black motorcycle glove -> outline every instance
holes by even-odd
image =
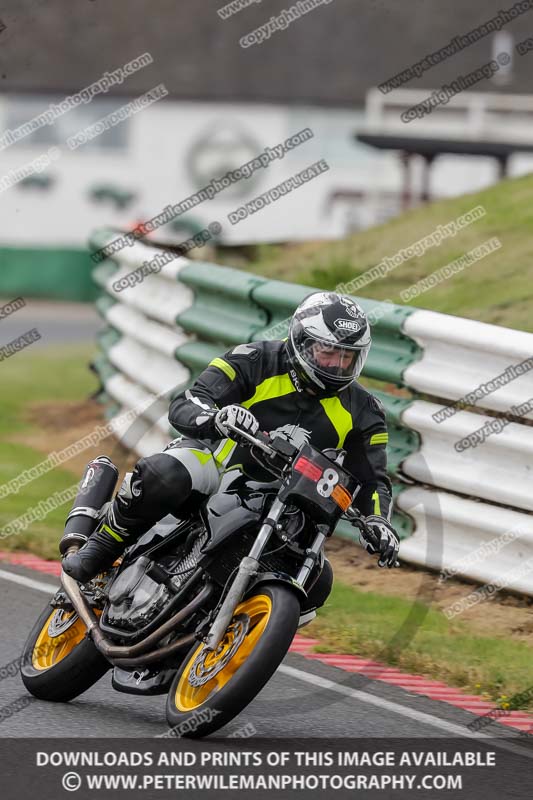
[[[400,540],[394,529],[385,517],[377,515],[370,515],[365,518],[366,523],[374,535],[371,541],[362,530],[360,536],[361,545],[362,544],[370,554],[380,553],[380,557],[378,561],[378,566],[382,567],[386,566],[390,568],[395,566],[399,552]]]

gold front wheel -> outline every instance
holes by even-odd
[[[199,708],[214,694],[229,682],[254,649],[265,629],[272,612],[272,600],[267,594],[253,596],[239,605],[221,643],[216,651],[207,651],[201,643],[191,656],[183,671],[175,692],[175,704],[180,711],[187,712]]]
[[[300,603],[294,591],[282,583],[260,585],[256,592],[239,604],[220,644],[216,651],[208,651],[203,643],[195,646],[179,669],[170,689],[167,704],[167,720],[170,726],[178,729],[177,735],[194,737],[206,735],[218,729],[235,716],[253,699],[273,674],[285,656],[296,631],[300,614]]]

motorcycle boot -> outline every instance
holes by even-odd
[[[76,553],[65,556],[62,562],[62,567],[65,573],[81,583],[86,583],[100,573],[110,568],[127,547],[134,543],[151,527],[153,523],[141,523],[137,520],[128,519],[121,511],[119,497],[117,496],[110,507],[101,523],[83,546]]]
[[[86,582],[102,571],[109,568],[122,553],[167,514],[178,516],[185,510],[185,505],[193,496],[191,471],[195,473],[199,494],[203,496],[215,490],[218,479],[218,472],[212,460],[207,464],[202,450],[200,459],[197,453],[199,445],[191,451],[188,447],[182,448],[176,440],[164,452],[141,458],[132,472],[126,474],[120,490],[97,525],[96,529],[78,551],[65,557],[62,562],[64,571],[79,582]],[[69,537],[64,535],[64,553],[68,549]],[[86,537],[78,537],[78,541],[84,541]]]
[[[144,499],[142,465],[138,464],[133,473],[127,473],[120,489],[93,533],[91,533],[85,544],[75,553],[66,555],[63,559],[62,566],[65,573],[81,583],[86,583],[98,574],[110,568],[127,547],[133,544],[157,522],[160,514]]]

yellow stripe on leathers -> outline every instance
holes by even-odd
[[[342,449],[347,435],[353,428],[353,423],[352,416],[343,406],[338,396],[319,400],[324,409],[329,419],[333,425],[338,435],[338,442],[337,447]]]
[[[240,404],[248,409],[252,406],[260,402],[289,394],[296,391],[288,374],[274,376],[266,379],[260,384],[256,388],[254,395],[249,399]]]
[[[236,376],[236,371],[229,363],[225,361],[221,358],[217,357],[210,362],[208,366],[212,366],[216,367],[225,373],[230,380],[234,380]]]
[[[232,454],[232,453],[236,446],[236,442],[229,438],[225,438],[227,439],[223,440],[213,455],[217,463],[222,466],[225,466]]]
[[[388,432],[383,432],[372,435],[370,439],[370,445],[383,444],[388,443]]]

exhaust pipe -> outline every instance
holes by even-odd
[[[196,610],[201,607],[211,594],[213,589],[211,584],[206,585],[195,598],[141,642],[130,646],[116,646],[100,631],[98,618],[94,613],[80,590],[78,582],[62,571],[61,576],[61,583],[75,610],[80,618],[86,626],[88,632],[99,651],[113,664],[118,661],[117,666],[133,666],[146,663],[154,663],[192,643],[196,640],[196,633],[189,634],[170,644],[147,653],[152,645],[156,645],[159,640],[173,631],[175,627]],[[79,548],[69,548],[73,551]]]

